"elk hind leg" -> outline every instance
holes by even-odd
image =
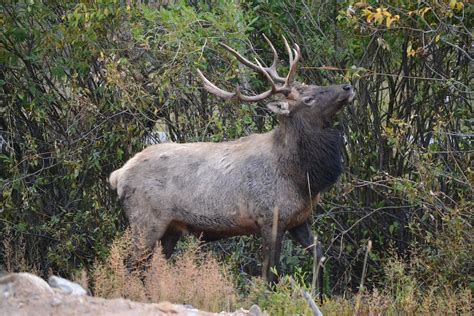
[[[169,225],[169,226],[165,233],[161,239],[161,243],[163,250],[164,256],[165,254],[166,259],[169,259],[174,251],[176,245],[180,238],[182,237],[183,233],[180,229],[173,226],[174,225]]]
[[[151,253],[154,249],[157,243],[164,235],[171,221],[163,217],[152,216],[146,216],[139,218],[129,218],[132,234],[132,247],[134,252],[146,252]]]

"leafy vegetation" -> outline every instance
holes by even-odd
[[[359,291],[365,246],[370,239],[374,244],[369,256],[363,303],[393,306],[431,306],[426,310],[467,311],[462,308],[474,289],[472,154],[473,148],[472,36],[474,8],[468,1],[270,1],[266,0],[224,1],[171,1],[130,4],[114,0],[45,2],[33,0],[3,2],[0,6],[0,114],[0,234],[4,237],[0,249],[0,264],[11,270],[34,269],[45,275],[50,271],[67,276],[82,268],[92,270],[95,261],[105,260],[114,237],[126,228],[121,209],[107,183],[106,176],[163,131],[171,141],[222,141],[272,129],[277,121],[264,110],[263,104],[234,104],[211,97],[202,89],[195,70],[201,68],[212,81],[229,88],[245,81],[259,93],[264,82],[242,68],[217,44],[223,41],[251,57],[255,51],[267,62],[272,56],[260,33],[272,38],[279,51],[284,52],[281,35],[301,45],[303,56],[299,80],[323,85],[351,81],[357,89],[357,98],[341,117],[338,126],[345,134],[345,171],[339,182],[315,209],[313,228],[326,247],[324,286],[328,295],[350,297]],[[258,241],[245,237],[207,246],[232,267],[239,280],[237,290],[249,296],[249,274],[258,274]],[[288,240],[284,245],[283,267],[302,287],[311,284],[312,260]],[[292,283],[284,281],[279,289],[268,295],[254,296],[260,304],[293,300]],[[444,296],[446,304],[437,302]]]

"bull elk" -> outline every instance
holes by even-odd
[[[298,62],[301,56],[300,49],[296,43],[291,49],[285,38],[285,44],[289,57],[289,70],[285,78],[277,73],[278,54],[272,43],[265,37],[274,55],[271,67],[264,67],[257,60],[254,64],[229,46],[221,44],[242,63],[263,76],[271,87],[260,95],[244,95],[237,86],[235,92],[229,92],[217,87],[198,70],[197,72],[207,91],[225,99],[232,99],[247,102],[257,102],[275,95],[280,100],[267,103],[268,109],[278,115],[279,127],[267,133],[255,134],[232,141],[217,143],[204,142],[196,143],[166,143],[149,146],[126,162],[124,166],[111,173],[109,180],[111,186],[117,191],[133,231],[139,231],[145,238],[146,246],[152,249],[157,241],[161,241],[164,253],[169,258],[180,236],[188,232],[201,236],[205,240],[215,240],[230,236],[256,234],[262,237],[264,261],[262,274],[270,281],[276,277],[270,272],[270,267],[279,265],[282,239],[286,231],[298,243],[312,253],[313,239],[310,222],[313,207],[319,198],[319,193],[335,183],[341,172],[341,155],[342,135],[330,126],[334,116],[344,105],[352,101],[355,94],[351,85],[347,84],[324,87],[297,83],[295,77]]]

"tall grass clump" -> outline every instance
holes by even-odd
[[[208,311],[232,310],[236,302],[236,294],[232,277],[228,267],[219,263],[211,253],[205,253],[201,251],[197,242],[190,242],[170,260],[166,260],[162,253],[162,249],[159,244],[152,253],[146,251],[144,247],[139,247],[132,246],[132,238],[128,230],[123,236],[119,237],[113,242],[109,256],[105,262],[97,263],[93,274],[94,288],[95,295],[106,298],[122,297],[142,302],[153,302],[168,301],[179,304],[189,304],[196,308]]]

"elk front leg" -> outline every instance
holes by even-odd
[[[296,226],[289,230],[290,236],[292,240],[299,244],[306,250],[312,253],[313,252],[313,248],[312,248],[314,240],[314,239],[309,220],[306,220],[302,225]]]
[[[298,243],[314,258],[314,246],[316,246],[316,255],[318,262],[323,257],[324,249],[322,243],[318,241],[317,245],[314,245],[314,238],[311,227],[310,221],[306,220],[304,223],[289,230],[290,236],[294,241]],[[323,267],[320,267],[318,275],[319,284],[320,300],[322,303],[323,299]]]
[[[313,256],[314,237],[312,231],[310,222],[307,219],[304,223],[289,230],[290,235],[291,239],[299,244],[307,251]],[[319,240],[317,246],[316,244],[317,257],[322,258],[324,251],[324,247]]]
[[[316,246],[316,253],[318,258],[321,259],[324,253],[324,249],[321,242],[319,240],[317,245],[314,245],[314,238],[309,220],[304,222],[304,223],[289,230],[290,235],[291,239],[299,244],[309,253],[313,256],[314,254],[314,246]]]

